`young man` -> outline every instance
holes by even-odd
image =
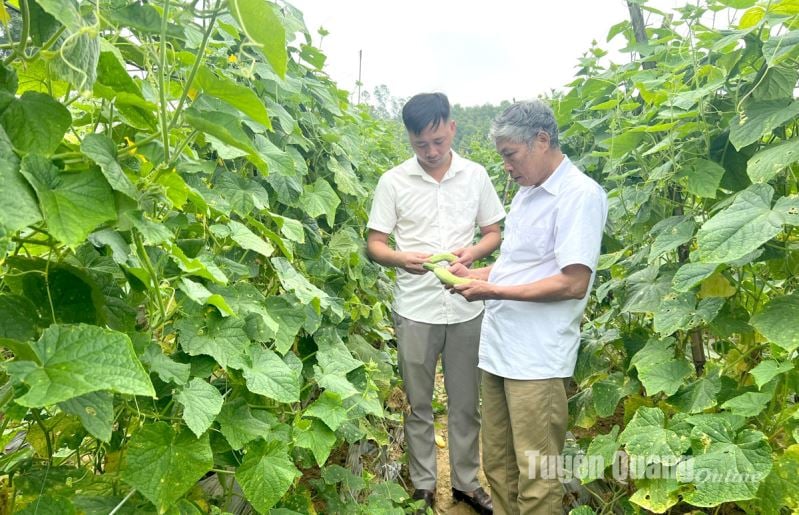
[[[477,357],[483,306],[448,294],[435,276],[421,266],[434,253],[450,252],[458,256],[458,263],[467,266],[494,251],[500,243],[499,221],[504,217],[504,209],[484,168],[452,151],[451,145],[456,129],[450,114],[448,99],[442,93],[418,94],[407,102],[401,113],[415,156],[382,175],[376,188],[369,219],[367,249],[371,258],[382,265],[397,268],[393,313],[398,347],[399,366],[410,408],[404,422],[411,480],[416,488],[412,498],[423,500],[428,507],[433,505],[436,481],[436,456],[432,401],[437,360],[441,354],[448,401],[449,447],[453,498],[470,504],[480,513],[492,513],[491,499],[481,487],[477,478],[479,467],[479,379]],[[476,225],[480,230],[480,240],[473,244]],[[396,248],[389,247],[388,238],[393,233]]]
[[[601,187],[575,167],[559,148],[557,125],[550,107],[539,101],[515,103],[495,120],[491,134],[508,173],[520,186],[509,211],[499,258],[492,267],[470,270],[459,264],[450,267],[453,274],[480,279],[451,289],[471,301],[485,300],[486,310],[482,326],[479,366],[482,370],[484,466],[498,514],[562,514],[562,489],[553,467],[563,448],[567,425],[567,403],[564,380],[573,374],[580,338],[580,325],[597,264],[607,211],[607,198]]]

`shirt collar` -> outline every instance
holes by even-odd
[[[539,186],[552,195],[557,196],[559,192],[565,176],[566,172],[570,165],[569,157],[564,154],[562,161],[551,175]]]
[[[453,150],[451,150],[452,158],[450,166],[442,179],[442,182],[447,179],[453,177],[458,173],[466,169],[467,165],[467,161]],[[420,165],[415,155],[410,160],[408,174],[411,175],[423,176],[428,175],[426,171]]]

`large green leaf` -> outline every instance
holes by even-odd
[[[147,347],[142,357],[142,362],[147,365],[151,373],[156,373],[163,382],[171,382],[177,385],[183,385],[187,383],[189,379],[191,370],[191,365],[187,363],[179,363],[164,354],[160,346],[154,344]]]
[[[101,173],[95,169],[76,173],[69,173],[59,170],[47,159],[38,155],[29,155],[23,158],[21,172],[33,187],[38,197],[40,206],[50,233],[62,242],[70,246],[76,246],[84,242],[89,234],[100,225],[116,218],[116,209],[112,191]]]
[[[131,437],[127,450],[126,461],[122,469],[122,479],[151,501],[162,513],[184,495],[207,472],[213,467],[213,457],[208,435],[197,438],[186,429],[178,433],[163,421],[145,425]]]
[[[241,122],[239,118],[231,114],[222,112],[205,110],[193,106],[185,110],[184,116],[189,125],[199,130],[215,137],[227,144],[239,149],[243,150],[249,154],[255,154],[256,150],[250,138],[244,131],[241,126]]]
[[[786,224],[795,226],[799,226],[799,195],[794,194],[785,196],[778,199],[774,206],[774,211],[778,213],[783,217]]]
[[[746,106],[743,113],[733,119],[730,123],[730,141],[738,150],[757,141],[762,137],[771,133],[774,129],[799,116],[799,102],[784,97],[783,99],[754,103]]]
[[[266,241],[251,231],[248,227],[241,223],[236,221],[232,221],[227,224],[231,232],[230,237],[244,249],[251,250],[268,258],[274,253],[274,247]]]
[[[345,422],[350,418],[343,406],[341,396],[331,391],[325,391],[307,408],[303,414],[305,416],[315,417],[323,421],[331,430],[335,431]]]
[[[222,316],[230,316],[235,314],[222,295],[212,293],[202,284],[183,277],[180,282],[179,287],[191,300],[201,305],[209,304],[216,307]]]
[[[85,428],[95,437],[104,442],[110,442],[114,417],[113,400],[113,394],[103,391],[99,391],[82,395],[58,404],[59,408],[65,412],[77,416]]]
[[[321,468],[327,460],[336,441],[336,435],[323,423],[317,420],[302,419],[293,426],[293,432],[294,446],[309,449],[312,453],[317,463]]]
[[[680,330],[687,331],[700,325],[710,323],[716,316],[725,303],[724,298],[715,297],[702,299],[697,303],[695,293],[687,292],[688,293],[668,294],[654,313],[654,329],[664,337]]]
[[[662,463],[666,465],[676,464],[681,458],[681,453],[685,447],[679,436],[675,432],[665,428],[665,416],[662,410],[655,408],[641,407],[637,411],[624,430],[619,436],[619,443],[624,444],[627,453],[633,456],[640,456],[645,457],[652,462]]]
[[[687,190],[695,196],[707,198],[715,198],[720,183],[725,171],[723,167],[715,162],[703,159],[697,159],[690,164],[685,171],[679,175],[687,178]]]
[[[24,154],[33,153],[49,155],[58,147],[72,121],[69,111],[61,104],[48,95],[27,90],[20,98],[14,99],[0,116],[0,121],[15,149]]]
[[[712,275],[719,266],[715,263],[695,263],[691,262],[685,264],[678,269],[673,278],[672,288],[678,292],[688,292],[708,277]]]
[[[28,184],[19,172],[20,162],[13,150],[12,146],[4,129],[0,126],[0,206],[0,228],[5,227],[6,230],[13,232],[34,224],[41,220],[41,214],[33,192]]]
[[[200,378],[194,378],[174,397],[184,408],[182,416],[187,425],[198,438],[205,433],[212,424],[216,416],[220,413],[223,403],[223,397],[216,388]]]
[[[209,315],[205,324],[200,320],[193,318],[182,319],[175,324],[179,334],[178,340],[182,349],[188,354],[194,356],[205,354],[213,357],[219,365],[225,368],[229,367],[239,369],[246,367],[245,354],[250,342],[245,330],[245,320],[231,317],[225,318]]]
[[[270,423],[259,415],[264,411],[252,411],[243,399],[239,399],[225,404],[216,419],[220,426],[220,430],[232,448],[238,450],[242,448],[248,443],[256,439],[265,438],[270,434]]]
[[[703,441],[702,450],[694,452],[694,456],[687,461],[684,467],[677,469],[678,480],[685,483],[693,483],[695,489],[683,492],[684,499],[691,504],[702,507],[716,506],[724,502],[752,499],[756,495],[759,485],[770,472],[772,464],[771,449],[766,438],[761,432],[748,429],[743,430],[733,438],[728,426],[722,424],[717,427],[711,426],[707,428],[695,427],[691,435],[692,440]]]
[[[291,403],[299,400],[300,390],[300,377],[273,351],[264,348],[255,344],[249,351],[249,363],[241,370],[247,383],[247,387],[251,392],[265,396],[280,402]]]
[[[281,78],[285,76],[287,68],[286,34],[280,19],[275,13],[273,4],[264,0],[227,0],[229,9],[244,33],[254,46],[259,49],[275,71]]]
[[[301,306],[291,303],[281,296],[273,296],[266,299],[266,307],[270,316],[279,324],[275,338],[275,348],[281,354],[285,354],[293,344],[296,336],[301,328],[305,319],[305,313]]]
[[[328,182],[320,178],[315,183],[304,186],[304,191],[300,199],[300,203],[308,214],[315,218],[324,214],[327,218],[328,225],[333,227],[335,219],[336,209],[340,203],[340,199]]]
[[[619,432],[619,426],[614,425],[610,433],[606,434],[599,434],[593,437],[586,452],[586,459],[584,462],[584,468],[578,470],[578,476],[582,483],[586,484],[596,479],[602,478],[604,470],[614,462],[619,445],[617,439]],[[591,465],[596,463],[604,465],[600,467]]]
[[[766,304],[762,310],[750,319],[750,324],[772,342],[790,353],[799,347],[799,324],[785,322],[799,320],[799,293],[785,296],[775,297]]]
[[[718,374],[713,374],[709,372],[704,376],[693,382],[683,386],[671,397],[667,401],[684,413],[698,413],[717,405],[717,396],[721,389],[721,383]]]
[[[773,392],[747,392],[728,400],[721,405],[721,409],[726,409],[730,411],[734,414],[746,417],[756,416],[763,411],[771,400],[773,396]]]
[[[675,393],[692,371],[691,365],[683,357],[675,358],[674,339],[669,338],[664,340],[652,339],[631,358],[630,367],[634,366],[638,372],[638,377],[646,389],[647,395],[652,396],[660,392],[670,395]]]
[[[56,58],[51,63],[50,67],[56,77],[70,84],[78,91],[91,91],[97,77],[97,67],[100,51],[100,40],[96,31],[83,27],[64,39]]]
[[[196,84],[204,93],[215,97],[228,103],[257,122],[271,130],[271,122],[263,103],[252,88],[241,85],[226,77],[220,77],[215,74],[206,66],[201,66],[196,77]]]
[[[23,361],[12,362],[7,365],[9,374],[30,387],[26,394],[16,399],[17,404],[32,407],[44,407],[89,393],[104,390],[134,395],[156,396],[148,376],[135,354],[130,339],[124,334],[90,325],[54,325],[45,330],[33,348],[39,362]]]
[[[761,388],[775,377],[791,371],[795,368],[792,362],[785,362],[781,363],[774,360],[763,360],[756,367],[749,371],[749,372],[753,377],[758,388]]]
[[[654,261],[660,256],[669,251],[675,249],[691,240],[696,227],[694,221],[686,217],[677,216],[665,219],[654,226],[651,232],[657,235],[650,248],[649,261],[650,263]]]
[[[659,270],[657,266],[650,266],[629,276],[626,281],[627,287],[627,296],[624,304],[622,308],[622,312],[644,313],[649,312],[654,312],[660,304],[662,299],[671,291],[671,286],[672,276],[668,275],[659,275]]]
[[[131,181],[125,174],[118,162],[116,157],[117,153],[116,147],[113,141],[109,138],[100,134],[92,134],[85,137],[81,144],[81,152],[99,165],[105,177],[112,188],[134,199],[138,198],[136,188]]]
[[[794,444],[787,448],[783,455],[779,456],[775,462],[770,473],[760,487],[757,494],[758,506],[764,515],[778,515],[782,513],[785,506],[794,513],[799,511],[799,444]]]
[[[24,296],[7,294],[0,294],[0,338],[9,338],[23,342],[33,339],[36,333],[36,328],[39,323],[39,315],[34,304]]]
[[[296,478],[301,475],[288,455],[285,445],[278,441],[255,445],[248,451],[236,472],[236,479],[240,485],[247,500],[260,512],[265,513],[277,503],[288,490]]]
[[[293,292],[302,304],[310,304],[315,300],[320,301],[323,306],[327,305],[328,295],[323,291],[312,284],[291,265],[285,258],[279,257],[274,257],[271,261],[284,288],[289,291]]]
[[[769,181],[783,171],[787,171],[791,165],[799,161],[799,138],[793,138],[793,139],[778,145],[770,147],[759,152],[749,159],[747,167],[747,173],[753,183],[764,183]]]
[[[755,184],[737,194],[731,205],[718,213],[702,225],[697,234],[697,240],[700,250],[700,261],[707,263],[723,263],[733,261],[755,250],[779,233],[782,228],[783,218],[771,209],[771,201],[774,191],[768,184]]]
[[[631,502],[636,504],[653,513],[664,513],[670,508],[679,502],[679,485],[676,479],[667,476],[663,477],[644,478],[640,479],[635,482],[636,490],[630,498]]]

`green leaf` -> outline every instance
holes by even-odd
[[[701,412],[717,405],[717,397],[721,389],[721,383],[718,375],[712,375],[709,373],[704,376],[691,383],[682,386],[673,396],[669,398],[668,402],[683,412],[692,414]]]
[[[747,173],[753,183],[764,183],[769,181],[780,173],[789,169],[791,165],[799,161],[799,138],[796,138],[775,146],[771,146],[766,149],[759,152],[749,159],[747,166]]]
[[[27,90],[20,98],[15,98],[0,116],[0,121],[15,149],[24,154],[33,153],[48,155],[54,152],[61,142],[72,121],[69,111],[61,104],[48,95]]]
[[[295,446],[308,449],[312,452],[317,463],[321,468],[327,460],[333,447],[336,442],[336,435],[323,423],[317,420],[302,419],[293,426],[292,431]]]
[[[338,191],[355,196],[365,196],[367,193],[361,184],[359,179],[353,170],[349,162],[342,162],[332,156],[328,161],[328,168],[334,173],[334,182],[336,183]]]
[[[108,182],[113,189],[122,193],[133,199],[137,198],[137,189],[126,175],[117,161],[116,157],[117,151],[114,142],[109,138],[100,134],[92,134],[85,137],[81,144],[81,152],[99,165]]]
[[[184,408],[182,418],[194,434],[199,438],[210,428],[214,420],[221,410],[223,403],[222,396],[217,389],[202,379],[194,378],[174,397]]]
[[[236,221],[229,221],[228,226],[231,230],[230,237],[244,249],[255,251],[265,257],[270,257],[274,251],[274,247],[251,231],[248,227]]]
[[[300,389],[300,377],[274,352],[257,345],[251,347],[249,352],[250,362],[241,370],[246,381],[248,390],[254,393],[266,396],[279,402],[288,403],[299,401]]]
[[[80,13],[78,3],[74,0],[37,0],[37,4],[46,12],[56,19],[66,27],[72,30],[79,30],[84,24],[83,19]]]
[[[781,363],[775,360],[764,360],[751,370],[749,372],[753,377],[759,389],[762,389],[763,386],[777,376],[793,370],[795,366],[790,362],[785,362]]]
[[[213,456],[207,433],[198,439],[190,432],[186,430],[177,433],[163,421],[145,425],[131,437],[127,450],[126,460],[121,472],[122,479],[154,504],[162,514],[200,480],[213,466]]]
[[[256,445],[248,451],[236,472],[235,476],[242,489],[246,498],[256,510],[265,513],[279,501],[292,485],[295,479],[301,475],[288,455],[285,446],[281,442],[273,441],[268,443]]]
[[[188,355],[195,356],[204,354],[211,356],[224,368],[229,368],[241,369],[246,367],[245,353],[251,343],[245,331],[245,320],[231,317],[223,318],[211,315],[207,318],[205,328],[203,321],[192,318],[183,319],[174,324],[179,333],[178,340],[181,347]]]
[[[233,210],[243,216],[248,216],[254,208],[259,212],[266,210],[270,204],[268,194],[262,185],[254,180],[246,177],[242,177],[234,173],[224,172],[215,177],[214,182],[214,191],[219,192],[224,199],[228,202]]]
[[[147,347],[142,357],[142,362],[147,365],[151,373],[156,373],[163,382],[171,382],[177,385],[183,385],[187,383],[189,379],[191,370],[191,365],[186,363],[179,363],[171,359],[163,353],[159,345],[154,344]]]
[[[216,419],[220,426],[220,430],[234,450],[238,450],[244,447],[248,443],[259,438],[266,438],[270,433],[270,424],[261,418],[253,415],[262,412],[253,412],[242,398],[230,403],[226,403],[219,414]]]
[[[12,362],[7,365],[9,374],[29,386],[28,392],[15,400],[18,404],[30,407],[44,407],[92,392],[103,390],[109,390],[119,393],[155,397],[155,392],[148,376],[135,354],[130,339],[124,334],[90,325],[54,325],[46,329],[37,343],[32,346],[39,362],[23,361]]]
[[[39,315],[34,304],[29,300],[23,296],[7,294],[0,294],[0,338],[9,338],[23,342],[34,339],[36,332],[36,328],[39,323]]]
[[[690,218],[679,216],[664,219],[653,227],[651,233],[657,235],[650,248],[649,261],[651,263],[664,253],[675,249],[691,240],[695,230],[695,223]]]
[[[769,474],[760,486],[757,495],[758,506],[764,515],[780,515],[785,507],[793,512],[799,511],[799,444],[793,444],[787,448],[783,454],[777,458]]]
[[[0,203],[3,207],[0,211],[0,228],[4,228],[10,232],[14,232],[36,223],[42,218],[35,196],[29,185],[19,172],[20,162],[13,150],[11,143],[4,129],[0,126]]]
[[[679,502],[679,485],[676,479],[671,477],[661,478],[656,477],[639,479],[635,483],[636,490],[630,498],[630,502],[634,503],[651,512],[656,513],[664,513],[670,508]]]
[[[323,179],[319,178],[311,185],[305,185],[303,193],[300,198],[300,203],[304,209],[311,217],[315,218],[321,215],[326,214],[328,225],[334,227],[336,209],[340,203],[340,199],[328,182]]]
[[[799,116],[799,101],[792,101],[788,98],[753,103],[746,106],[743,113],[733,119],[730,123],[730,142],[738,150],[759,140],[765,135],[769,135],[774,129]]]
[[[59,170],[46,158],[36,155],[28,155],[23,158],[21,172],[33,187],[38,197],[40,206],[50,233],[59,240],[69,246],[74,247],[84,242],[89,234],[101,224],[116,219],[116,210],[112,191],[99,171],[91,170],[75,173],[69,173]]]
[[[349,419],[349,415],[343,406],[341,396],[331,391],[325,391],[304,411],[303,416],[315,417],[323,421],[332,431],[336,431],[341,425]]]
[[[671,293],[666,296],[654,314],[654,329],[664,337],[680,330],[686,331],[711,322],[716,316],[725,303],[725,298],[716,297],[700,299],[697,304],[695,293],[688,292],[676,294]]]
[[[100,41],[96,31],[87,28],[82,20],[82,27],[73,33],[67,32],[68,36],[63,42],[55,59],[50,63],[50,67],[55,77],[69,83],[79,92],[91,91],[96,80],[100,49]]]
[[[272,126],[265,106],[253,89],[241,85],[226,77],[220,77],[215,74],[206,66],[201,66],[196,77],[196,84],[204,93],[215,97],[228,103],[257,122],[271,130]]]
[[[799,320],[799,294],[774,297],[764,306],[763,310],[752,317],[749,323],[770,341],[789,352],[799,348],[799,324],[786,323],[786,321]]]
[[[184,116],[188,124],[197,129],[213,136],[227,144],[245,151],[248,155],[255,154],[256,150],[252,143],[249,136],[245,133],[241,126],[241,122],[239,118],[231,114],[215,111],[202,110],[194,106],[184,110]]]
[[[718,267],[718,264],[712,263],[692,263],[685,263],[674,275],[672,283],[672,287],[675,291],[684,293],[691,290],[705,279],[713,274]]]
[[[178,287],[193,301],[201,305],[209,304],[216,307],[222,316],[235,316],[236,314],[222,295],[211,293],[203,284],[192,281],[186,277],[182,277]]]
[[[225,275],[213,261],[213,258],[206,254],[201,254],[194,258],[187,257],[183,251],[176,245],[172,245],[168,247],[169,253],[178,265],[180,269],[189,274],[208,279],[218,284],[227,284],[228,280]]]
[[[578,477],[584,485],[594,480],[604,477],[603,471],[614,462],[619,445],[617,438],[619,434],[619,426],[614,425],[610,433],[606,434],[599,434],[593,437],[586,452],[586,459],[583,468],[577,470]],[[604,467],[591,466],[596,463],[603,464]]]
[[[619,402],[623,396],[622,385],[625,378],[620,374],[616,373],[603,380],[597,382],[592,385],[593,395],[593,399],[597,415],[601,417],[609,417],[613,415]]]
[[[734,414],[746,417],[756,416],[762,412],[767,406],[774,394],[770,392],[747,392],[728,400],[721,405],[721,408],[729,410]]]
[[[270,213],[271,218],[273,219],[280,229],[281,234],[291,241],[298,243],[305,243],[305,235],[303,226],[300,221],[282,216],[272,213]]]
[[[768,184],[754,184],[736,195],[731,205],[718,213],[702,225],[697,234],[697,240],[700,250],[700,261],[707,263],[723,263],[736,260],[755,250],[781,232],[783,220],[779,214],[771,210],[771,201],[774,191]]]
[[[285,77],[287,66],[286,37],[285,30],[271,3],[261,0],[227,0],[229,10],[238,23],[244,33],[256,48],[263,54],[274,70],[281,78]]]
[[[799,30],[794,30],[787,33],[780,34],[779,37],[773,37],[764,42],[762,51],[769,67],[773,67],[785,60],[790,58],[792,54],[796,49],[799,44]]]
[[[682,495],[685,501],[695,506],[704,507],[716,506],[722,503],[755,498],[760,483],[769,473],[772,465],[771,450],[765,436],[758,431],[746,429],[738,434],[734,442],[729,440],[729,435],[721,433],[706,433],[695,427],[691,439],[697,438],[709,442],[703,453],[696,455],[688,460],[685,467],[677,469],[677,479],[684,483],[693,483],[695,489],[684,491]]]
[[[315,300],[321,301],[323,306],[327,305],[328,295],[323,291],[312,284],[303,276],[284,258],[281,257],[271,258],[271,262],[279,278],[281,283],[286,290],[293,292],[302,304],[310,304]]]
[[[266,306],[269,314],[278,324],[278,328],[275,340],[275,349],[281,354],[285,354],[291,347],[294,343],[296,337],[305,320],[305,313],[301,306],[291,303],[282,297],[273,296],[266,299]]]
[[[76,509],[71,499],[67,497],[46,494],[37,497],[23,509],[15,512],[18,515],[76,515],[79,513]]]
[[[686,378],[691,375],[693,368],[687,360],[683,359],[675,359],[662,363],[658,366],[639,370],[638,376],[645,389],[648,396],[653,396],[660,392],[670,395],[674,394],[683,383]]]
[[[794,67],[773,66],[768,68],[763,78],[758,82],[758,86],[753,91],[753,96],[756,100],[761,101],[784,99],[792,99],[795,86],[799,77],[799,71]],[[781,41],[781,37],[770,38],[770,41],[777,42]]]
[[[671,277],[667,275],[658,276],[659,272],[658,267],[654,266],[650,266],[629,276],[626,281],[627,287],[627,297],[621,312],[643,313],[653,312],[658,308],[662,300],[671,290]]]
[[[720,183],[725,171],[723,167],[715,162],[703,159],[698,159],[693,161],[686,171],[682,172],[679,176],[687,178],[687,190],[694,195],[705,198],[715,198]]]
[[[111,393],[103,391],[89,393],[63,402],[58,404],[59,408],[65,412],[74,415],[78,417],[86,430],[100,440],[107,443],[111,441],[112,428],[114,419],[113,396]]]
[[[783,218],[786,224],[795,226],[799,226],[799,195],[790,195],[779,198],[774,207],[774,211],[780,214]]]
[[[652,462],[661,463],[668,465],[676,464],[681,458],[681,453],[684,449],[683,443],[676,433],[665,428],[665,414],[658,408],[650,408],[643,406],[637,410],[635,414],[619,437],[619,443],[624,444],[627,453],[633,456],[644,456]]]

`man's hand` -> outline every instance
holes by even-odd
[[[453,251],[452,253],[458,257],[457,263],[459,263],[466,267],[471,266],[473,262],[477,259],[475,252],[474,247],[464,247]]]
[[[397,266],[412,274],[420,275],[428,272],[429,271],[421,266],[426,263],[431,254],[427,253],[407,252],[396,252]]]
[[[496,285],[482,280],[475,279],[468,283],[447,287],[451,293],[456,293],[462,295],[466,300],[471,301],[489,300],[496,298],[496,292],[495,294]]]

